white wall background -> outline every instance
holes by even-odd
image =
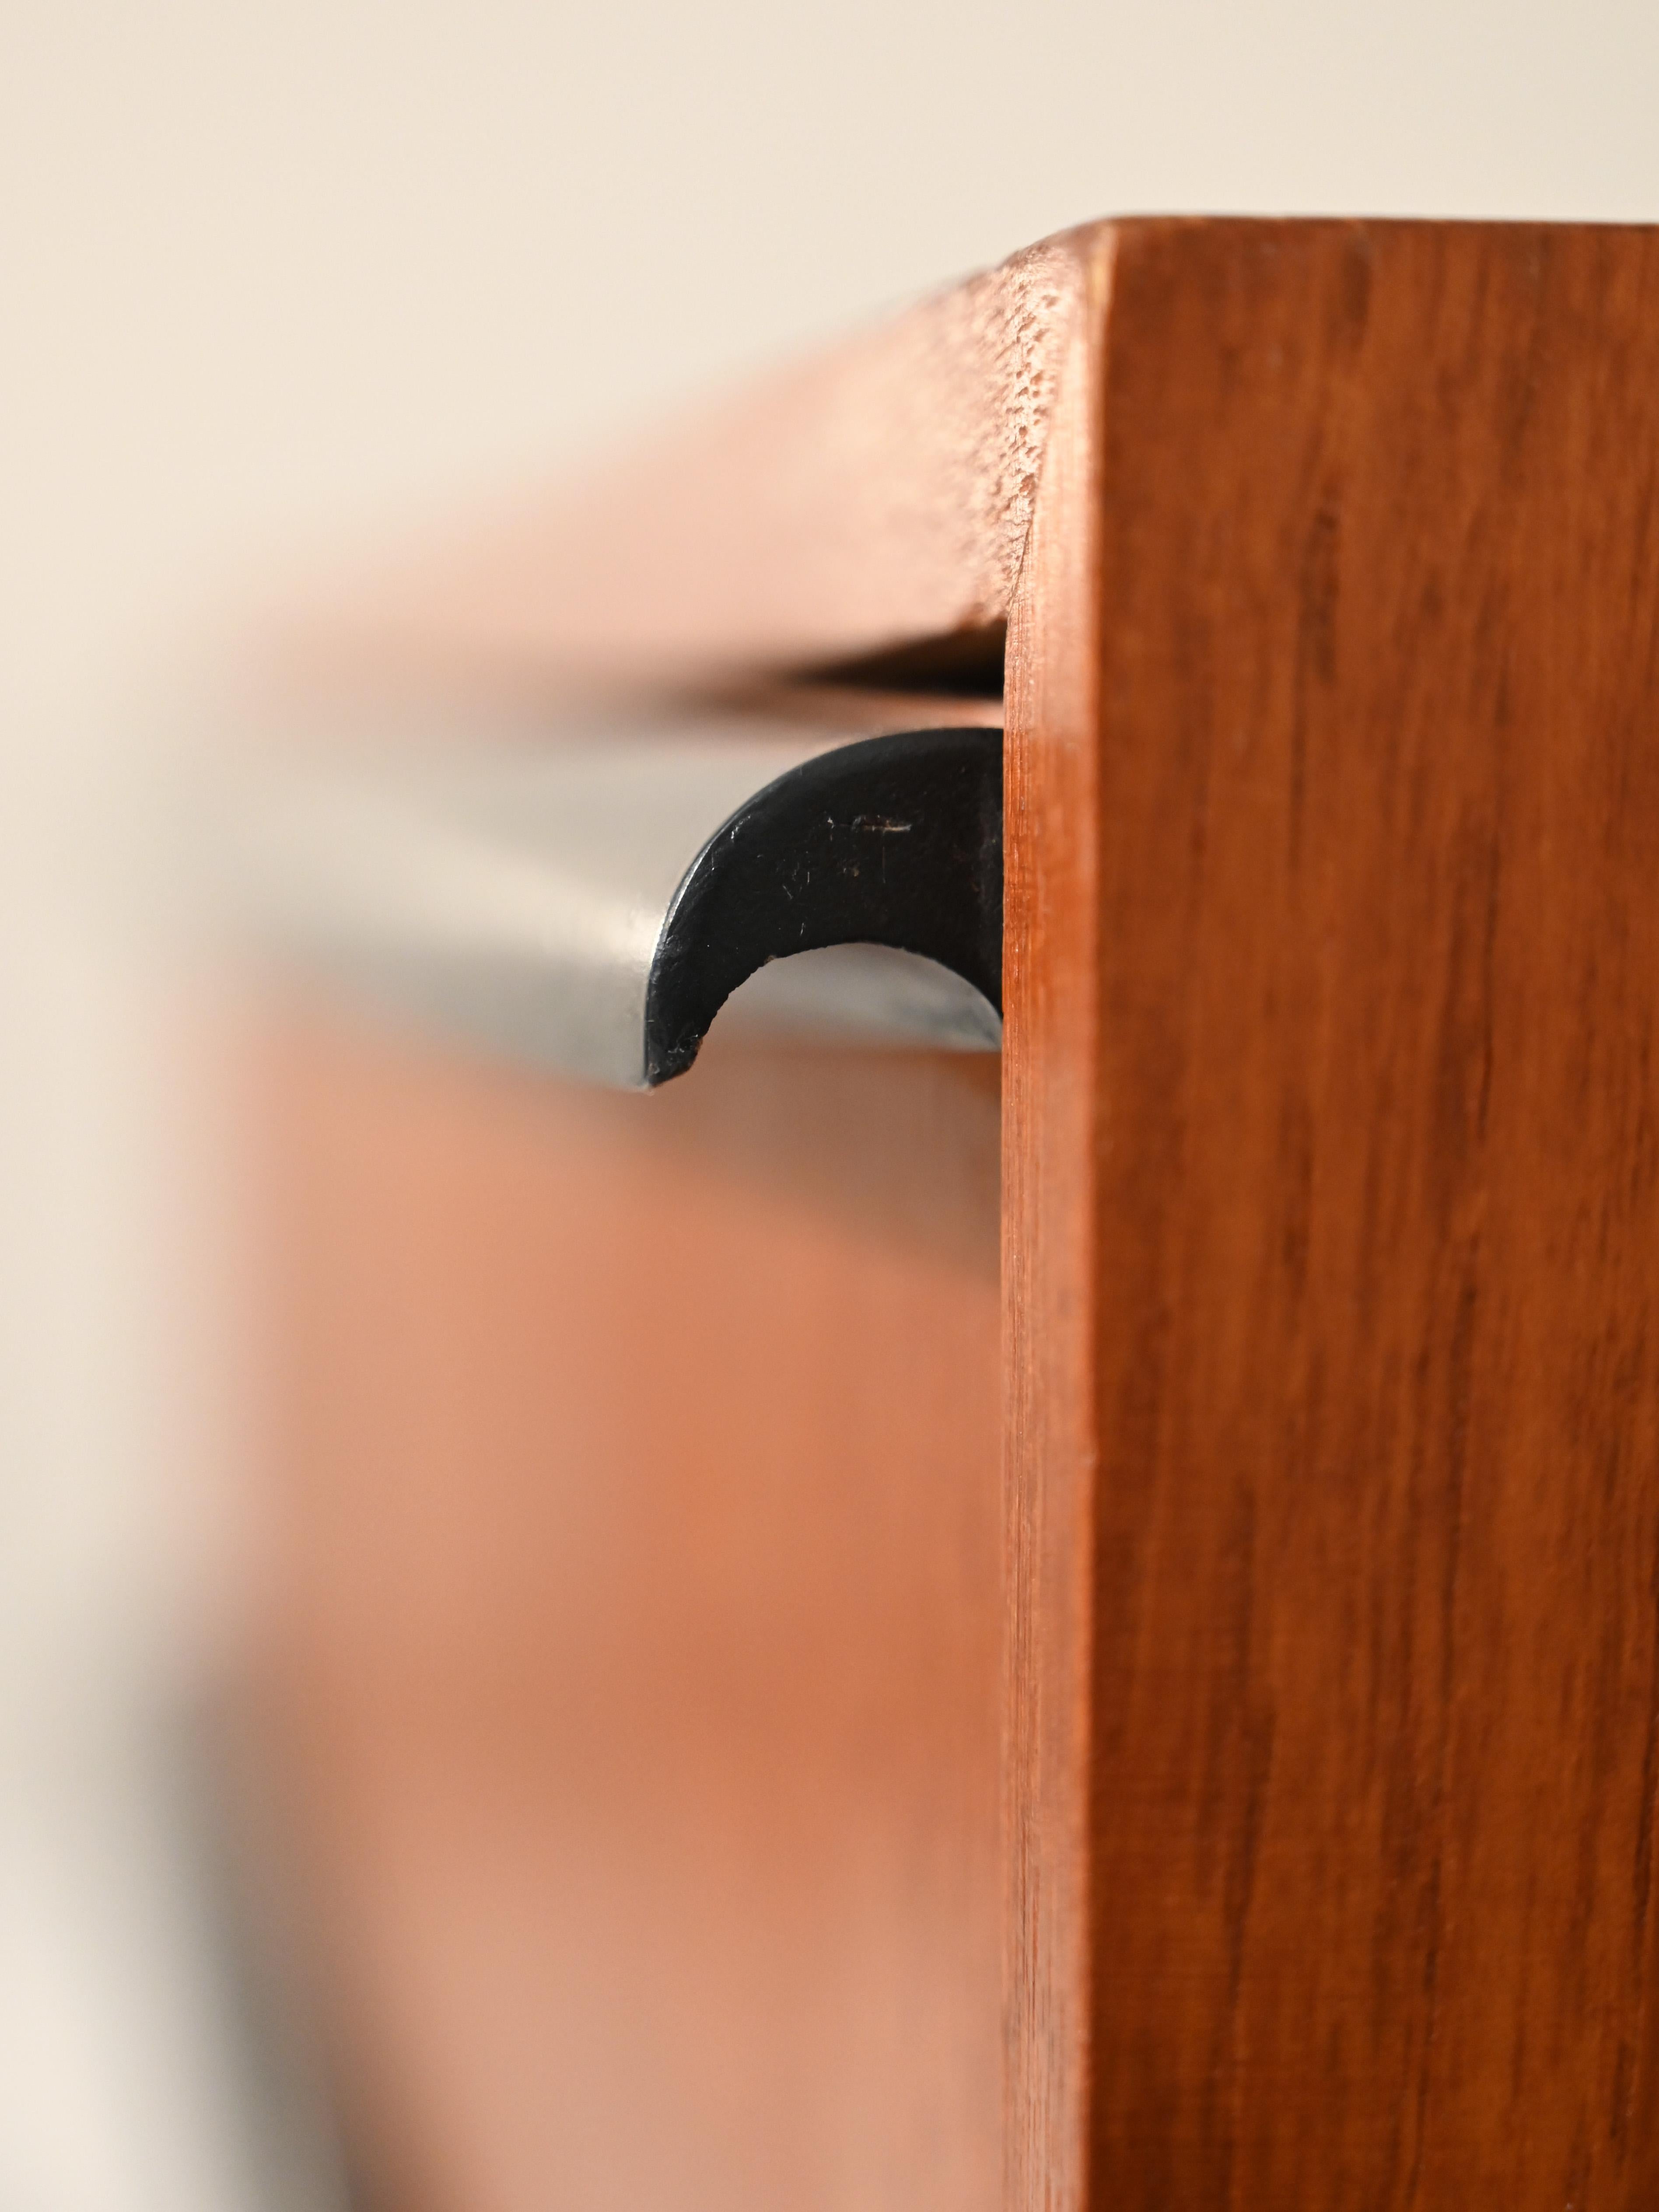
[[[149,985],[83,891],[85,801],[112,789],[210,610],[269,573],[555,465],[683,392],[1090,215],[1159,209],[1659,218],[1659,9],[1649,0],[0,0],[0,2212],[240,2212],[260,2197],[178,1824],[153,1754],[154,1732],[210,1632],[200,1508],[214,1431],[192,1381],[212,1359],[201,1138]]]

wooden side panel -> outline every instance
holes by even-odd
[[[283,1267],[279,1314],[287,1346],[263,1696],[269,1740],[280,1743],[318,1929],[319,1989],[372,2203],[412,2212],[807,2206],[990,2212],[1000,2198],[998,1073],[994,1061],[708,1047],[692,1078],[643,1098],[515,1079],[308,1024],[273,1050],[263,1079]]]
[[[1103,2208],[1648,2207],[1659,2201],[1659,1914],[1653,1897],[1659,1698],[1659,242],[1651,233],[1425,226],[1131,226],[1120,235],[1107,349],[1100,560],[1099,942],[1092,1736],[1092,2203]]]

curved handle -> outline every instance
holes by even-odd
[[[840,746],[781,775],[744,803],[705,844],[678,888],[659,934],[648,978],[645,1024],[646,1081],[654,1085],[689,1068],[717,1010],[752,974],[778,957],[848,944],[876,945],[926,957],[963,978],[1000,1015],[1002,920],[1001,731],[970,726],[891,734]]]
[[[983,726],[908,731],[856,739],[786,726],[725,723],[678,732],[469,746],[288,768],[237,809],[236,902],[263,944],[389,1010],[499,1053],[624,1087],[653,1087],[689,1068],[714,1016],[734,992],[748,1020],[983,1050],[1000,1044],[1002,880],[1001,732]]]

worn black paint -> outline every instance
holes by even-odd
[[[1000,1010],[1003,887],[1001,731],[969,726],[884,735],[833,750],[788,772],[753,796],[708,840],[683,878],[664,923],[647,986],[645,1070],[652,1085],[686,1071],[720,1006],[736,988],[772,958],[840,944],[874,943],[926,956],[966,978]]]

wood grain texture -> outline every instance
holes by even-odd
[[[514,1079],[305,1020],[276,1041],[260,1066],[284,1358],[260,1700],[318,1934],[314,1977],[352,2140],[374,2203],[441,2212],[812,2205],[989,2212],[998,2201],[998,1085],[994,1061],[708,1047],[696,1078],[643,1099]]]
[[[1092,1919],[1090,2203],[1104,2207],[1637,2207],[1659,2202],[1654,1811],[1659,1771],[1659,763],[1654,683],[1659,596],[1659,240],[1649,232],[1426,226],[1168,224],[1120,233],[1105,340],[1098,579],[1098,1057],[1094,1127],[1096,1497],[1087,1881]],[[1045,933],[1036,959],[1087,957]]]

